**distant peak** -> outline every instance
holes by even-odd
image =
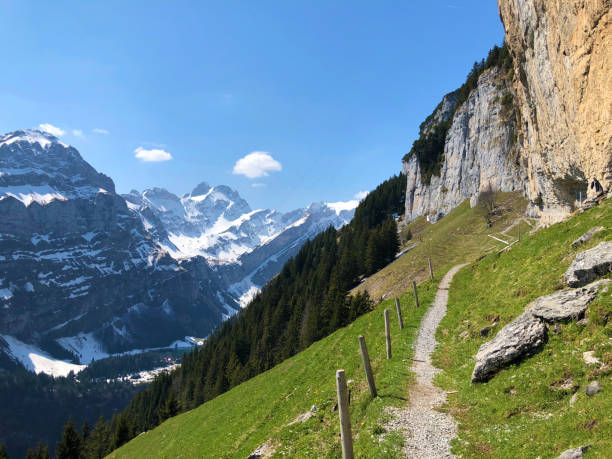
[[[208,193],[211,188],[211,186],[206,182],[202,182],[196,186],[191,192],[191,196],[200,196],[205,194]]]
[[[0,145],[9,145],[15,143],[26,143],[33,144],[38,143],[41,148],[47,148],[54,144],[58,144],[66,148],[70,147],[58,139],[58,138],[47,132],[36,129],[25,129],[11,132],[4,135],[0,136]]]
[[[340,214],[343,211],[348,211],[355,210],[359,204],[359,200],[352,200],[344,202],[338,202],[326,203],[327,206],[336,212],[336,214]]]

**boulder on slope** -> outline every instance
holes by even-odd
[[[604,230],[605,228],[603,226],[599,226],[590,229],[584,234],[573,242],[572,243],[572,247],[576,248],[578,246],[591,240],[594,235],[599,232]]]
[[[547,337],[547,331],[544,323],[533,315],[529,309],[511,323],[502,328],[495,338],[481,346],[476,356],[476,364],[471,378],[471,382],[483,382],[489,379],[501,369],[510,364],[536,352],[544,343]]]
[[[541,297],[529,304],[525,312],[513,321],[501,329],[494,339],[482,345],[476,356],[476,361],[471,380],[473,382],[485,382],[500,370],[508,365],[534,353],[543,345],[547,337],[546,323],[548,323],[572,319],[577,319],[583,315],[589,305],[596,297],[600,287],[612,283],[610,279],[603,279],[582,288],[561,291]]]
[[[528,308],[534,316],[547,322],[565,321],[570,319],[577,320],[583,316],[590,302],[594,300],[598,293],[599,288],[603,285],[612,283],[609,279],[605,279],[590,284],[581,288],[564,290],[556,292],[552,294],[540,297],[528,305]]]
[[[579,287],[585,285],[599,277],[608,273],[612,270],[612,241],[606,241],[599,244],[593,248],[580,253],[576,257],[566,272],[564,276],[569,287]]]

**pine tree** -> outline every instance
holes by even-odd
[[[8,459],[9,457],[5,449],[4,444],[0,442],[0,459]]]
[[[176,416],[180,411],[180,406],[178,402],[175,397],[174,392],[171,391],[169,396],[162,407],[159,412],[159,422],[161,423],[167,419],[171,417]]]
[[[124,413],[118,417],[118,418],[113,441],[113,448],[116,449],[120,447],[124,444],[128,442],[132,438],[131,436],[130,427],[127,419],[127,415]]]
[[[90,432],[90,428],[88,423],[86,419],[83,423],[82,428],[81,428],[83,444],[85,444],[86,441],[89,436]]]
[[[38,442],[36,449],[28,449],[25,458],[28,459],[51,459],[51,456],[49,455],[48,446],[41,443],[43,442]]]
[[[83,444],[81,436],[77,430],[76,426],[71,417],[64,428],[60,442],[57,443],[56,454],[58,459],[81,459],[83,452]]]
[[[85,459],[102,459],[109,453],[110,439],[110,432],[108,427],[104,420],[104,416],[100,416],[93,429],[87,439],[85,446]]]

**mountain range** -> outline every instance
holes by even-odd
[[[200,183],[189,193],[179,197],[160,187],[118,195],[112,179],[98,172],[83,159],[77,150],[48,133],[36,130],[21,130],[0,136],[0,349],[32,370],[60,374],[79,370],[80,366],[56,361],[60,359],[71,359],[83,364],[109,355],[160,347],[194,345],[194,337],[203,338],[222,322],[239,311],[307,240],[331,225],[337,228],[351,220],[358,202],[318,203],[286,213],[268,209],[253,210],[237,191],[224,185],[216,186]]]

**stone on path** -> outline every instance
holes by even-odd
[[[579,287],[585,285],[599,277],[611,272],[612,268],[612,241],[606,241],[599,244],[593,248],[580,253],[576,257],[566,272],[564,276],[569,287]]]
[[[587,242],[591,240],[594,235],[599,232],[604,230],[605,228],[601,226],[597,227],[595,227],[589,230],[584,234],[573,242],[571,246],[575,248],[582,244]]]
[[[572,319],[577,320],[581,318],[589,305],[596,297],[601,286],[612,282],[612,281],[606,279],[590,284],[586,287],[559,291],[552,294],[540,297],[528,305],[528,308],[534,316],[547,322],[563,321]]]
[[[471,382],[482,382],[487,380],[501,369],[510,364],[536,352],[546,341],[546,325],[528,310],[501,330],[492,341],[482,344],[476,356],[476,364],[471,378]]]

